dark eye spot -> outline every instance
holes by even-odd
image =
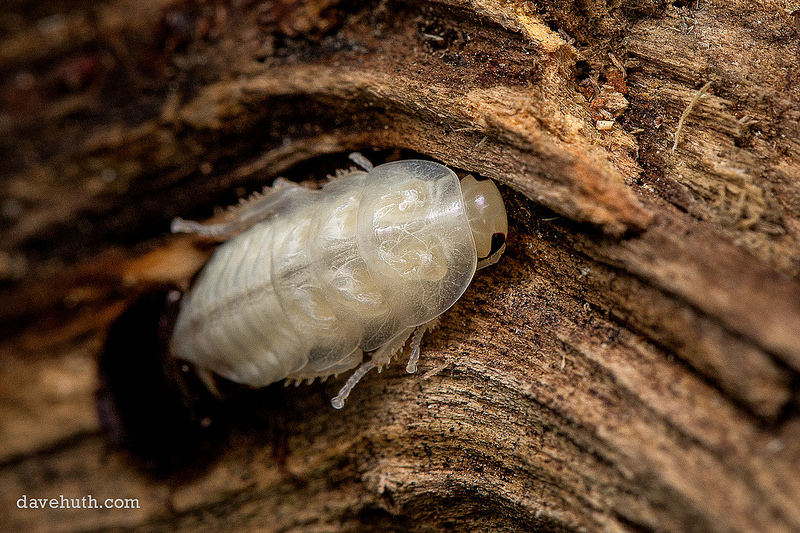
[[[496,253],[502,248],[505,243],[506,238],[505,234],[501,233],[494,233],[492,237],[491,246],[491,250],[487,257],[490,257]]]

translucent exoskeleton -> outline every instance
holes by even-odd
[[[358,380],[374,367],[382,368],[412,338],[408,372],[415,372],[422,334],[463,295],[477,268],[494,264],[503,252],[508,226],[505,208],[498,189],[491,180],[479,181],[469,175],[460,181],[455,173],[441,164],[422,160],[404,160],[374,167],[359,153],[350,157],[365,170],[354,170],[326,184],[321,190],[310,190],[284,180],[235,209],[227,222],[205,225],[180,219],[173,221],[173,232],[187,232],[228,240],[217,249],[183,300],[171,340],[172,354],[238,383],[259,387],[284,379],[299,381],[339,374],[360,365],[331,403],[339,409]]]

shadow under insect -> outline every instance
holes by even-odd
[[[100,387],[97,398],[97,407],[100,420],[114,444],[130,451],[136,461],[147,470],[166,471],[183,468],[215,455],[222,415],[221,402],[211,394],[186,364],[169,356],[167,340],[177,311],[177,291],[167,287],[159,287],[142,294],[110,327],[107,340],[99,362]]]

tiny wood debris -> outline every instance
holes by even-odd
[[[800,43],[795,6],[732,1],[547,3],[444,0],[417,2],[127,0],[69,3],[16,0],[0,5],[0,413],[0,522],[4,531],[77,531],[119,529],[318,531],[800,531],[800,203],[796,189],[800,173]],[[163,379],[170,370],[152,347],[159,320],[146,304],[164,287],[185,288],[214,247],[168,232],[173,217],[201,220],[281,177],[317,185],[348,163],[346,154],[357,149],[376,163],[414,156],[436,160],[458,171],[498,180],[512,224],[506,254],[498,264],[477,274],[469,290],[423,343],[418,373],[410,377],[399,364],[363,380],[340,412],[328,405],[343,379],[287,389],[225,390],[226,403],[205,395],[176,365],[188,396],[168,409],[161,403],[176,397]],[[102,510],[50,508],[60,496],[111,502]],[[107,338],[122,323],[136,340],[108,360]],[[114,508],[115,499],[136,501],[136,507]]]

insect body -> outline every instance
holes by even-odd
[[[296,380],[322,378],[357,367],[367,353],[368,357],[331,402],[339,409],[355,384],[373,367],[383,367],[412,336],[412,353],[406,370],[414,373],[423,332],[464,293],[477,268],[495,263],[503,251],[507,225],[506,213],[499,191],[491,180],[477,181],[471,175],[461,180],[444,165],[422,160],[406,160],[373,167],[364,157],[354,153],[351,157],[363,167],[325,185],[321,190],[311,190],[286,182],[238,208],[233,222],[207,225],[175,219],[172,230],[223,238],[234,236],[218,248],[183,301],[170,343],[173,354],[233,381],[259,387],[287,378]]]

